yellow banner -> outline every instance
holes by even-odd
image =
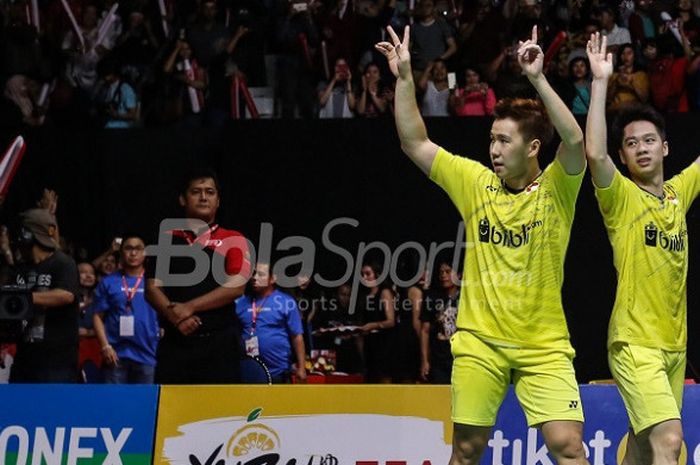
[[[396,462],[408,465],[447,464],[451,448],[450,394],[448,386],[291,385],[285,386],[250,386],[162,386],[161,390],[154,456],[154,463],[177,465],[244,465],[248,463],[262,465],[366,465]]]

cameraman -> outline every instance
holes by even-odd
[[[25,286],[31,291],[34,315],[25,328],[22,340],[18,343],[16,356],[10,376],[10,383],[73,383],[77,381],[78,339],[78,302],[79,284],[77,268],[74,260],[59,250],[55,239],[57,228],[55,217],[46,209],[32,209],[23,213],[18,243],[24,262],[18,271],[15,281],[16,285]]]

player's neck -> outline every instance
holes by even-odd
[[[538,163],[529,164],[527,171],[523,175],[517,176],[503,180],[505,187],[512,192],[516,193],[522,191],[531,184],[541,175],[542,171]]]
[[[659,169],[659,172],[653,174],[648,177],[639,177],[632,175],[631,176],[632,181],[639,187],[644,190],[660,198],[663,198],[663,188],[664,182],[663,175],[663,171]]]

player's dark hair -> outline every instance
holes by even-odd
[[[636,121],[647,121],[652,123],[656,128],[662,140],[666,141],[666,130],[665,121],[661,114],[649,105],[634,104],[623,107],[618,113],[613,123],[612,129],[613,140],[618,150],[622,145],[625,127],[629,124]]]
[[[542,102],[534,99],[512,98],[505,98],[498,101],[495,107],[494,113],[495,119],[505,119],[509,118],[513,120],[517,123],[525,141],[531,141],[539,138],[542,147],[546,146],[552,139],[554,129],[544,106]]]

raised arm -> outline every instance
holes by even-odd
[[[568,174],[572,175],[581,173],[585,167],[584,137],[581,129],[570,110],[554,90],[548,82],[543,72],[544,53],[537,43],[537,26],[533,26],[531,39],[519,43],[517,56],[524,73],[537,91],[557,132],[563,141],[557,151],[557,157]]]
[[[598,187],[603,188],[610,186],[615,173],[616,168],[607,151],[606,100],[607,84],[613,70],[612,54],[606,51],[606,37],[597,33],[592,35],[587,45],[587,52],[593,77],[589,110],[587,118],[586,135],[586,154],[594,184]]]
[[[381,42],[375,45],[376,49],[380,51],[388,60],[389,67],[397,80],[395,94],[395,121],[402,149],[409,157],[425,174],[429,175],[436,154],[439,147],[428,138],[426,129],[418,108],[415,96],[415,88],[410,63],[409,39],[410,33],[408,25],[404,31],[403,42],[399,38],[390,25],[387,29],[391,38],[392,43],[386,42]]]

